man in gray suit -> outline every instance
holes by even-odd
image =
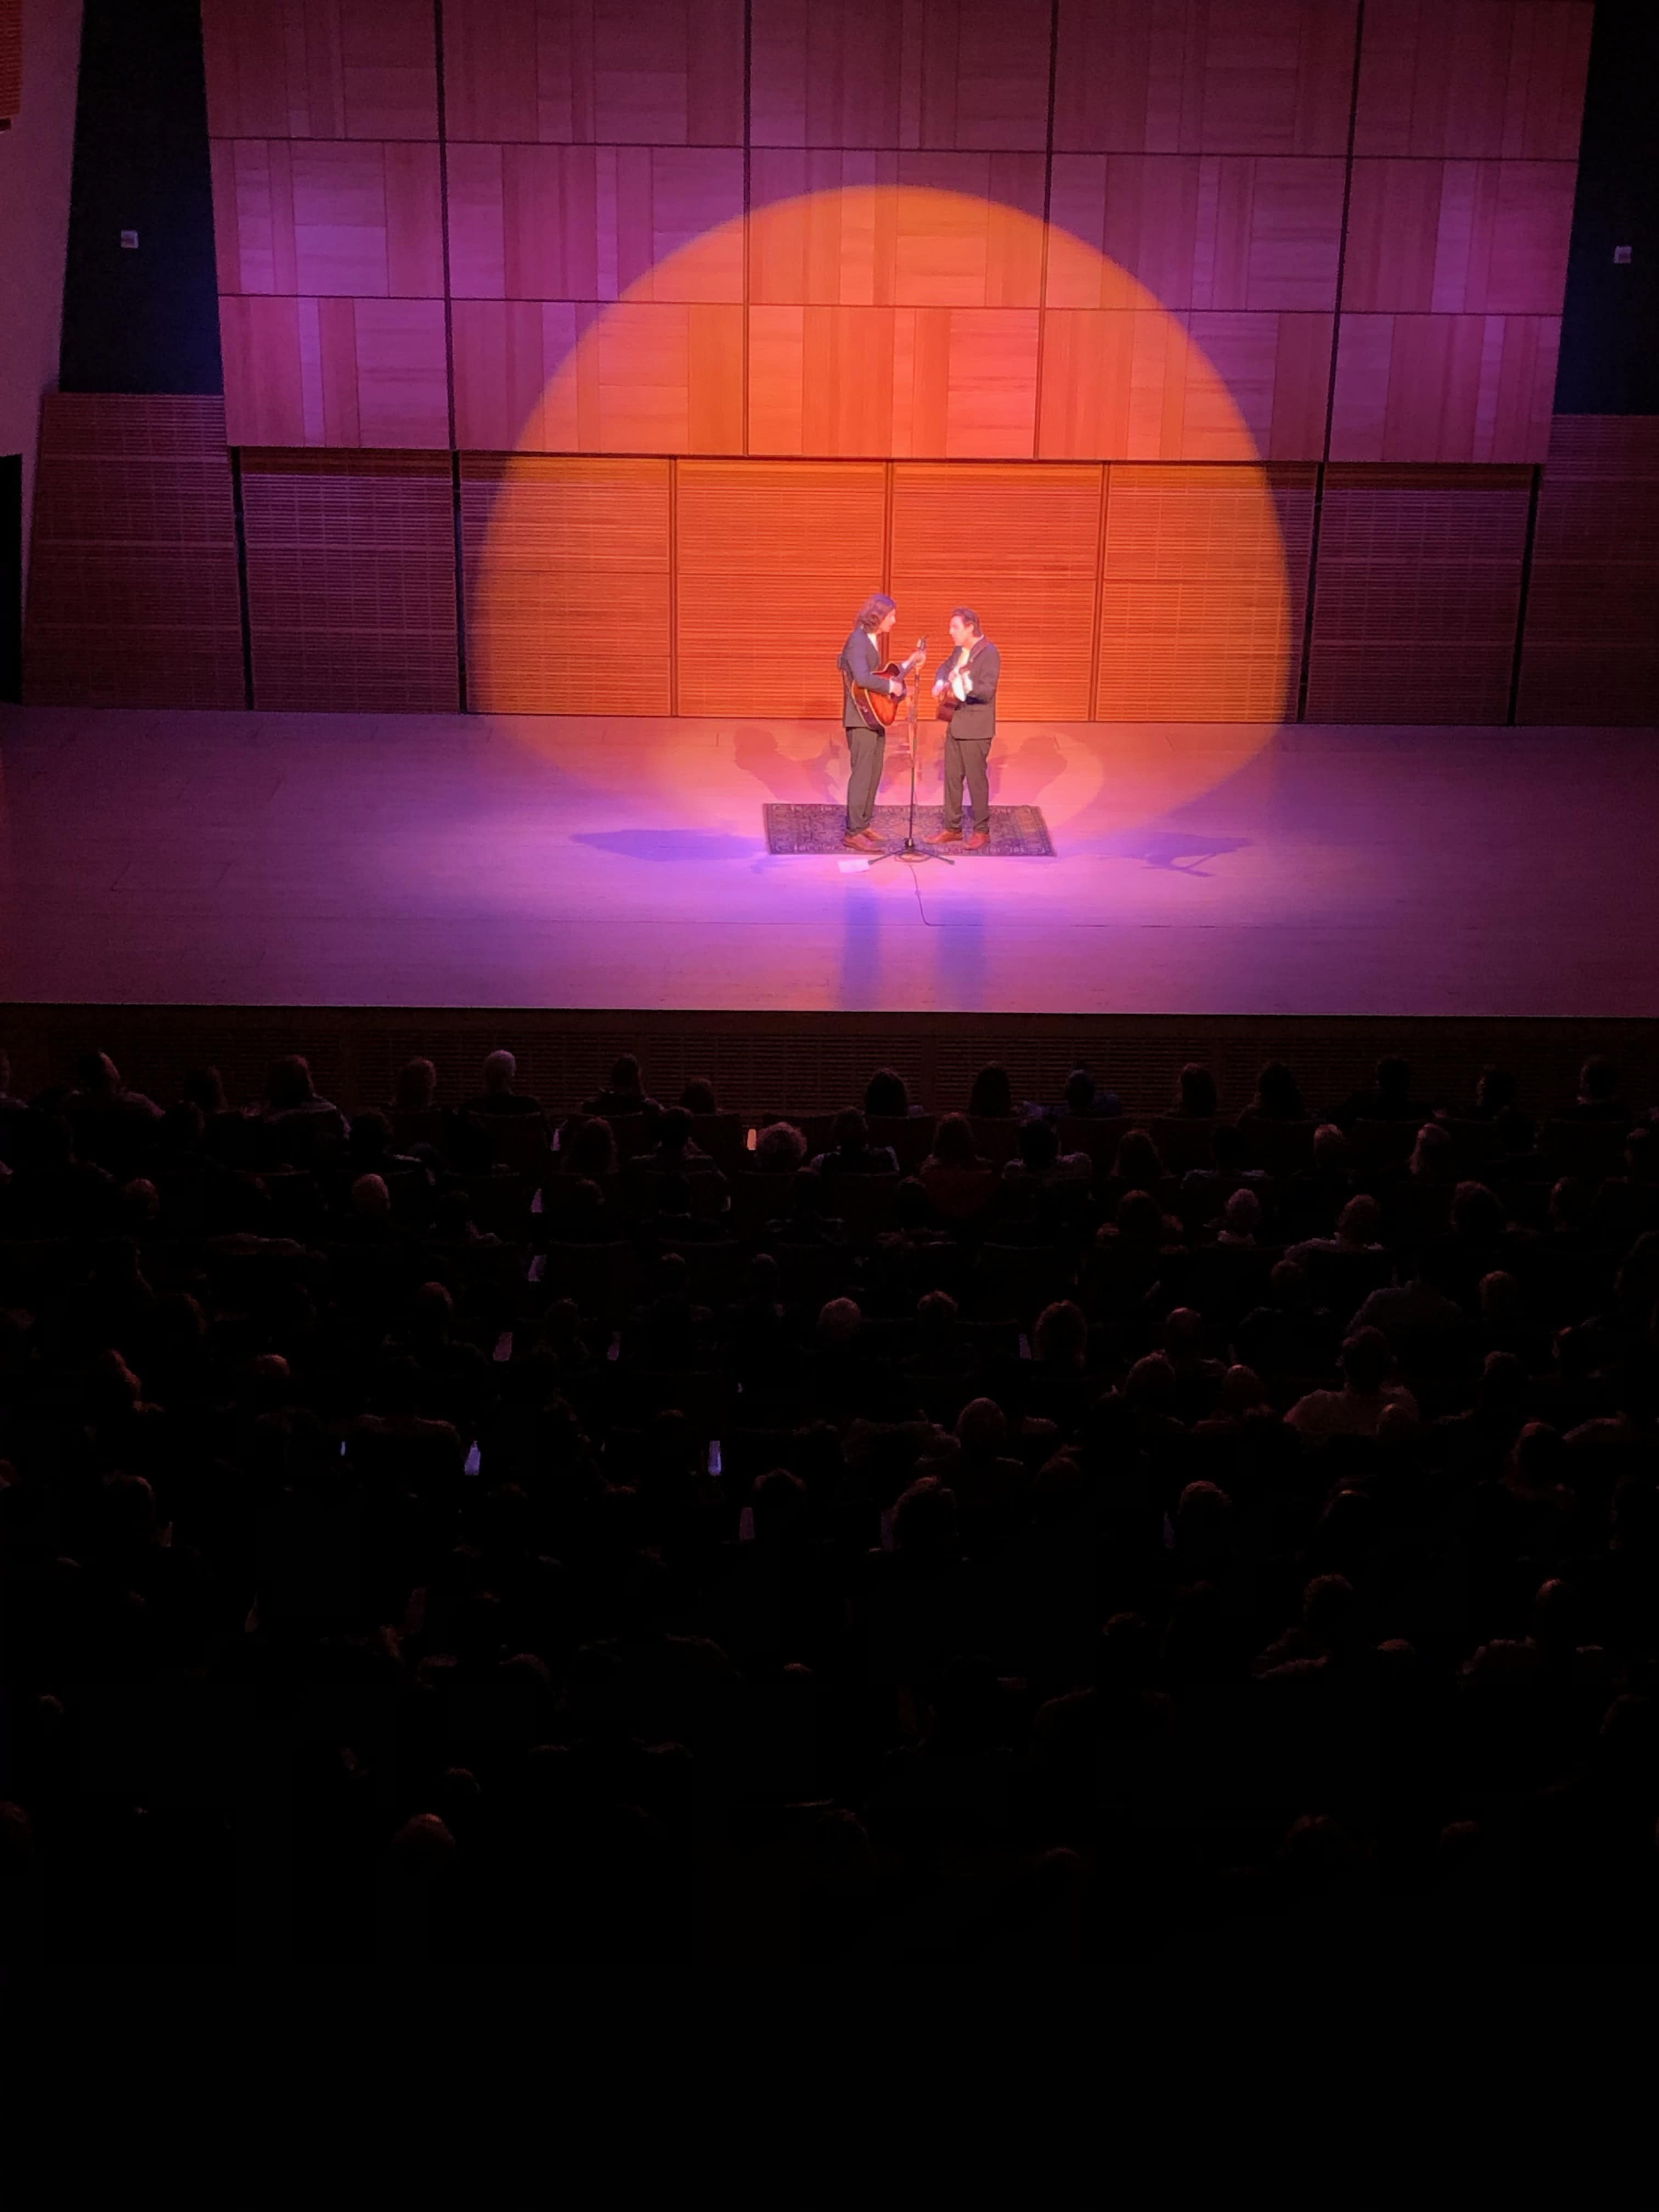
[[[989,842],[988,752],[995,732],[995,697],[1000,675],[1000,653],[995,644],[985,637],[975,611],[964,605],[953,609],[949,626],[953,649],[936,675],[932,690],[941,704],[952,701],[944,750],[944,827],[927,841],[932,845],[963,842],[965,850],[982,849]],[[974,829],[965,838],[963,829],[963,799],[964,778],[971,801]]]
[[[854,851],[879,852],[885,848],[872,826],[874,805],[884,761],[885,728],[868,727],[854,695],[853,685],[900,698],[905,696],[904,681],[880,674],[884,658],[880,641],[893,629],[896,617],[895,601],[878,592],[869,599],[839,656],[844,696],[843,722],[851,760],[843,843]]]

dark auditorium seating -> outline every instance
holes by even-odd
[[[707,1966],[730,1954],[858,1985],[1145,1976],[1178,1984],[1233,1931],[1321,1928],[1424,1961],[1460,1912],[1547,1946],[1641,1921],[1659,1879],[1659,1216],[1645,1132],[1540,1109],[1539,1146],[1471,1118],[1421,1139],[1413,1124],[1354,1118],[1352,1148],[1311,1173],[1314,1121],[1159,1120],[1156,1154],[1122,1149],[1129,1119],[1062,1121],[1052,1170],[1012,1118],[973,1122],[979,1165],[937,1162],[935,1113],[872,1123],[901,1172],[762,1172],[747,1134],[787,1117],[813,1154],[830,1147],[836,1100],[810,1114],[699,1114],[684,1173],[661,1155],[657,1109],[601,1128],[574,1109],[591,1069],[533,1111],[480,1117],[441,1101],[377,1121],[348,1104],[289,1126],[137,1099],[109,1069],[94,1115],[65,1085],[5,1107],[0,1186],[0,1794],[15,1867],[33,1867],[58,1970],[123,1963],[191,1984],[233,1976],[248,1939],[250,1865],[283,1891],[270,1943],[318,1988],[389,1971],[511,2003]]]

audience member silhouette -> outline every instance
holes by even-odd
[[[1289,1975],[1305,2006],[1352,1972],[1357,1946],[1520,1966],[1547,1936],[1636,1958],[1659,1877],[1659,1166],[1650,1116],[1593,1058],[1571,1098],[1534,1098],[1489,1068],[1467,1115],[1431,1115],[1397,1059],[1313,1132],[1297,1077],[1270,1063],[1236,1125],[1198,1062],[1182,1071],[1176,1181],[1146,1127],[1064,1156],[1054,1107],[1011,1130],[1007,1072],[986,1067],[913,1176],[868,1130],[912,1113],[903,1078],[879,1069],[810,1170],[799,1127],[718,1115],[706,1084],[657,1109],[630,1054],[580,1111],[574,1082],[538,1073],[559,1141],[512,1149],[543,1110],[496,1052],[476,1099],[451,1103],[434,1060],[411,1059],[346,1118],[293,1054],[244,1112],[211,1068],[139,1094],[99,1052],[28,1096],[0,1058],[0,1603],[8,1689],[0,1751],[0,1966],[76,1990],[110,1972],[147,2020],[164,1981],[399,1988],[433,2034],[625,1990],[637,2021],[662,1978],[805,1966],[866,1994],[980,1990],[1005,1975],[1190,1999],[1196,1966]],[[1064,1085],[1065,1118],[1104,1109],[1081,1066]]]

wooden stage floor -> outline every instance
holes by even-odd
[[[1659,1012],[1659,747],[1651,731],[1011,725],[993,750],[993,801],[1042,806],[1057,856],[844,872],[836,859],[768,856],[763,805],[838,799],[847,753],[830,723],[4,709],[0,720],[0,1002],[1206,1014],[1651,1017]],[[925,730],[923,797],[938,797],[938,740]],[[890,746],[884,801],[902,797],[904,770]]]

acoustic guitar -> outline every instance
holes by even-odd
[[[895,696],[888,690],[875,690],[853,682],[849,686],[854,702],[866,726],[872,731],[884,730],[892,724],[908,694],[910,677],[925,661],[927,640],[921,638],[913,654],[902,663],[889,660],[878,672],[885,679],[902,679],[907,688],[903,696]]]

